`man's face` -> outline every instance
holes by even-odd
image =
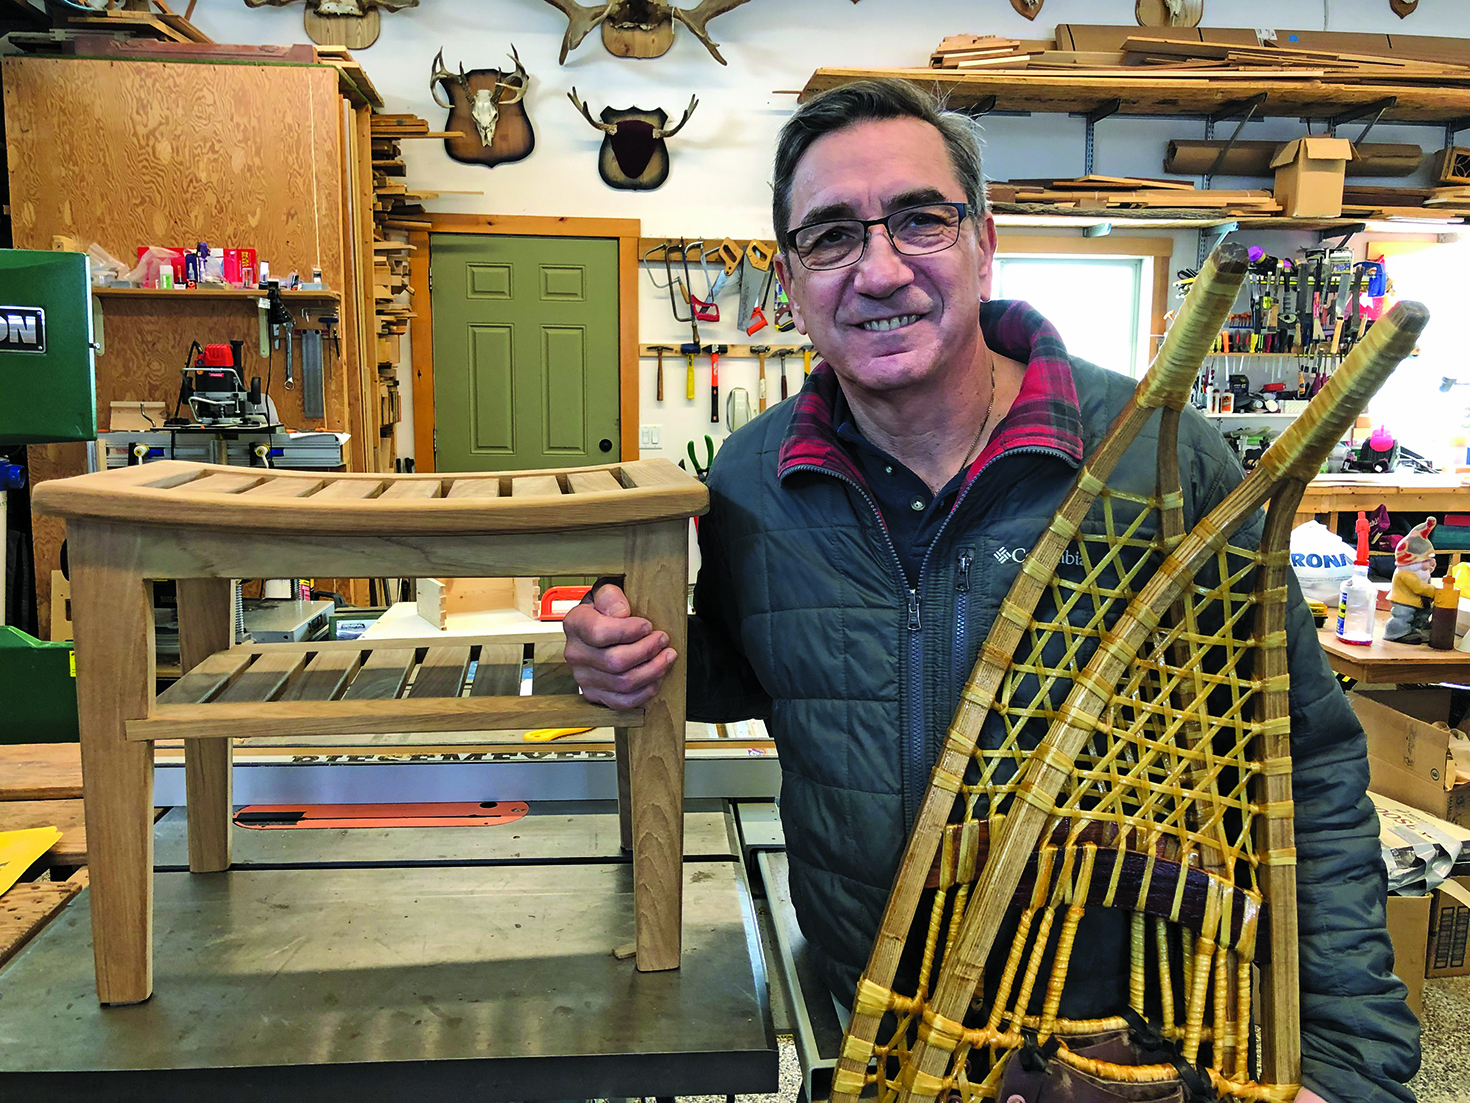
[[[995,239],[993,223],[988,216],[979,225],[972,215],[961,223],[959,241],[950,249],[922,256],[899,255],[882,226],[871,228],[860,262],[827,272],[807,269],[793,252],[777,257],[778,272],[792,302],[794,321],[845,383],[880,394],[937,379],[949,368],[969,368],[979,343],[978,306],[990,293]],[[818,220],[846,218],[873,219],[906,207],[941,201],[967,201],[938,130],[919,119],[864,121],[816,139],[799,162],[792,184],[790,229]]]

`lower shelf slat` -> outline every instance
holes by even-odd
[[[360,701],[273,701],[241,704],[157,705],[150,717],[125,722],[128,741],[149,741],[165,739],[238,738],[290,739],[315,735],[351,735],[408,732],[485,731],[485,743],[523,744],[519,730],[549,727],[641,727],[644,722],[644,709],[617,711],[589,702],[578,694],[541,697],[484,697],[418,698]],[[585,736],[565,736],[560,742],[587,741]]]

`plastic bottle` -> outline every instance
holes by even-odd
[[[1356,528],[1358,537],[1353,576],[1343,583],[1340,590],[1336,636],[1345,643],[1362,646],[1372,645],[1373,639],[1377,590],[1368,580],[1368,538],[1369,526],[1364,512],[1359,510]]]

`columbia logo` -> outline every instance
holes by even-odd
[[[1000,563],[1004,564],[1012,561],[1012,553],[1009,549],[999,548],[994,552],[994,558]],[[1024,559],[1024,552],[1017,558]]]
[[[1000,563],[1021,563],[1025,561],[1029,553],[1027,548],[1020,547],[1009,549],[1001,547],[997,549],[992,556]],[[1060,565],[1071,566],[1083,566],[1082,556],[1074,549],[1067,549],[1060,558]]]

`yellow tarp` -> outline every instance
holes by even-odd
[[[62,832],[58,827],[44,827],[0,832],[0,894],[9,889],[27,869],[62,837]]]

